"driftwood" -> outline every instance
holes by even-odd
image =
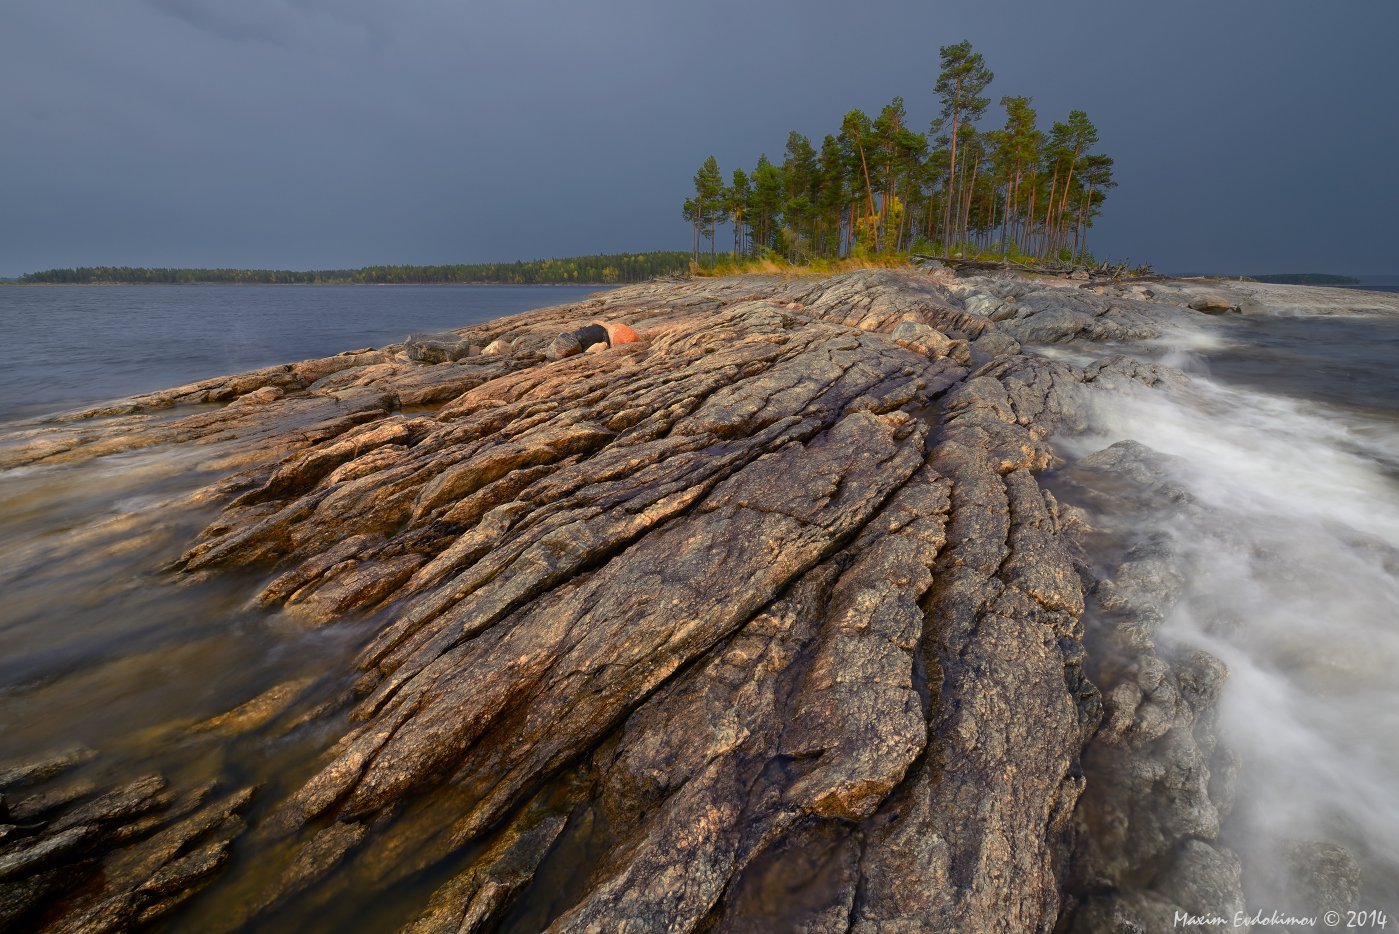
[[[1068,276],[1072,278],[1093,279],[1104,279],[1142,281],[1159,278],[1147,264],[1131,268],[1127,261],[1115,264],[1105,262],[1094,265],[1078,263],[1048,262],[1024,263],[1012,260],[990,260],[938,257],[927,254],[913,254],[911,258],[916,265],[938,263],[958,271],[1012,271],[1025,273]]]

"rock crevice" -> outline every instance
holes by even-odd
[[[1104,709],[1084,670],[1085,569],[1071,537],[1075,517],[1040,486],[1039,475],[1060,463],[1049,437],[1083,427],[1082,387],[1119,380],[1150,386],[1171,374],[1121,357],[1079,367],[1023,348],[1071,340],[1130,341],[1158,336],[1173,309],[1136,297],[1009,279],[962,281],[944,271],[872,270],[818,280],[751,277],[644,285],[447,334],[196,384],[34,424],[0,453],[0,466],[63,464],[145,447],[237,442],[225,476],[195,497],[221,509],[172,573],[262,575],[255,602],[316,627],[355,617],[372,619],[351,692],[307,714],[330,738],[308,778],[271,806],[257,829],[287,881],[244,904],[243,920],[354,886],[368,892],[458,867],[401,918],[415,930],[1048,931],[1056,927],[1073,844],[1072,817],[1086,778],[1079,758]],[[112,858],[150,878],[101,902],[65,901],[42,880],[66,848],[94,849],[86,817],[55,822],[17,846],[0,838],[0,863],[58,920],[106,910],[112,924],[73,921],[78,929],[117,929],[147,919],[216,877],[237,829],[230,803],[165,828]],[[1138,697],[1116,680],[1107,701],[1107,730],[1140,732],[1162,684]],[[562,356],[554,339],[593,322],[633,328],[639,340]]]

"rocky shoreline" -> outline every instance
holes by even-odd
[[[290,680],[193,729],[235,736],[313,733],[323,752],[290,794],[188,786],[152,773],[109,788],[65,784],[66,769],[98,753],[76,749],[0,772],[0,925],[100,932],[136,928],[216,895],[226,863],[261,862],[259,877],[219,903],[223,929],[265,924],[334,899],[366,898],[436,873],[433,893],[400,919],[409,930],[1100,931],[1169,929],[1174,912],[1227,915],[1245,906],[1239,861],[1217,838],[1232,806],[1234,760],[1213,726],[1226,666],[1208,652],[1160,653],[1152,634],[1188,569],[1161,539],[1095,540],[1095,511],[1195,509],[1143,446],[1123,441],[1068,465],[1051,441],[1087,427],[1086,395],[1179,387],[1183,373],[1120,351],[1169,339],[1203,315],[1399,310],[1399,298],[1300,287],[1175,281],[1125,284],[1016,276],[962,276],[935,266],[814,278],[747,277],[643,284],[441,335],[203,382],[26,425],[0,442],[0,469],[40,470],[137,450],[220,448],[221,479],[168,507],[219,510],[167,574],[183,580],[245,572],[255,604],[314,628],[367,618],[371,632],[331,701]],[[1343,849],[1307,870],[1317,898],[1354,899],[1357,869]],[[595,321],[631,327],[640,339],[588,347],[557,338]],[[1075,490],[1080,506],[1062,504],[1045,475]]]

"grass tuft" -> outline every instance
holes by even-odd
[[[797,264],[772,256],[734,259],[730,256],[718,256],[712,264],[702,263],[691,267],[692,275],[699,277],[716,277],[746,274],[761,274],[794,277],[818,277],[861,269],[880,268],[904,268],[911,264],[909,253],[886,254],[847,257],[836,259],[820,258]]]

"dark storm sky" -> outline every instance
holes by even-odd
[[[1119,186],[1091,238],[1096,253],[1151,260],[1163,271],[1398,271],[1399,4],[1392,0],[1252,0],[937,2],[678,2],[644,0],[474,2],[337,0],[17,0],[0,13],[0,277],[49,267],[91,264],[312,267],[489,260],[690,246],[679,208],[696,165],[711,151],[725,170],[781,153],[789,128],[819,139],[853,106],[872,112],[902,94],[917,129],[931,118],[938,45],[969,38],[996,73],[991,95],[1032,94],[1044,125],[1077,106],[1100,126],[1102,149],[1117,158]]]

